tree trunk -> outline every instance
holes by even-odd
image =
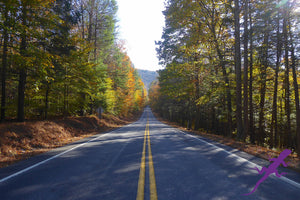
[[[225,79],[226,94],[227,110],[227,114],[228,132],[226,135],[230,137],[232,137],[232,108],[231,99],[230,84],[228,76],[226,70],[225,62],[221,60],[221,65],[224,79]],[[222,55],[221,58],[222,59],[223,59]]]
[[[265,132],[264,121],[265,121],[264,114],[265,96],[266,92],[266,67],[263,63],[262,65],[261,78],[262,78],[261,83],[260,93],[260,97],[259,110],[260,108],[259,117],[259,131],[258,142],[261,146],[263,144],[265,136]]]
[[[265,121],[265,116],[264,109],[265,103],[266,89],[267,75],[268,57],[269,39],[269,35],[268,30],[265,30],[264,37],[264,39],[262,47],[261,68],[261,72],[260,76],[261,78],[260,98],[259,109],[260,107],[259,120],[259,139],[258,143],[262,145],[266,136],[265,131],[265,125],[264,127]],[[269,26],[268,25],[268,22],[266,22],[265,27]]]
[[[88,33],[88,37],[87,39],[89,43],[91,42],[92,38],[92,28],[94,21],[93,16],[94,18],[94,10],[95,0],[92,0],[88,3],[90,3],[89,18]]]
[[[300,154],[300,112],[299,95],[299,91],[297,78],[296,59],[295,52],[295,48],[293,44],[294,40],[293,42],[291,27],[291,25],[289,22],[289,31],[291,43],[291,52],[292,62],[291,66],[293,75],[293,81],[295,98],[296,116],[296,144],[292,144],[295,145],[296,145],[296,150],[299,156]]]
[[[27,74],[25,69],[21,68],[23,69],[20,69],[19,75],[18,92],[18,118],[17,118],[19,122],[23,122],[25,119],[25,113],[24,109],[25,105],[25,92],[26,78]]]
[[[65,70],[64,85],[64,98],[63,113],[64,117],[68,115],[69,113],[69,100],[68,102],[69,94],[69,87],[67,81],[68,72],[68,68],[69,67],[65,66]]]
[[[278,122],[277,115],[277,104],[278,86],[278,77],[281,58],[282,50],[282,44],[280,36],[280,25],[279,16],[278,14],[277,25],[277,54],[275,70],[275,74],[273,98],[272,113],[271,128],[270,133],[271,131],[271,135],[270,140],[271,138],[270,144],[270,148],[277,147],[278,143],[278,127],[277,120]]]
[[[17,119],[19,122],[23,122],[25,119],[25,114],[24,110],[25,102],[25,89],[27,73],[26,70],[26,66],[22,63],[20,67],[19,77],[18,90],[18,108]],[[26,56],[27,40],[26,34],[26,30],[27,29],[23,28],[21,35],[20,54],[24,57]],[[23,27],[28,27],[27,26],[27,5],[23,3],[22,14],[22,23]]]
[[[195,77],[195,93],[196,91],[195,97],[197,101],[200,97],[200,92],[199,75],[199,70],[196,66],[196,73],[194,77]],[[198,130],[200,127],[200,123],[201,115],[199,105],[196,105],[196,116],[194,130]],[[197,58],[195,58],[195,61],[197,61]]]
[[[244,135],[247,136],[248,136],[249,128],[249,119],[248,112],[249,114],[248,107],[248,0],[245,0],[245,5],[244,10],[245,8],[244,19],[244,110]]]
[[[84,19],[84,12],[83,5],[84,5],[82,1],[81,4],[81,23],[82,35],[82,39],[85,39],[85,34]]]
[[[290,107],[290,94],[289,75],[289,54],[288,56],[289,51],[287,27],[288,26],[287,22],[288,18],[287,7],[286,8],[284,11],[283,28],[284,46],[284,50],[285,58],[284,56],[285,72],[285,82],[284,80],[285,88],[285,105],[286,119],[285,138],[285,146],[290,147],[292,138],[291,137],[291,121],[290,116],[291,112]]]
[[[50,86],[48,82],[47,85],[45,96],[45,114],[44,118],[47,119],[48,118],[48,114],[49,102],[49,96]]]
[[[250,142],[253,144],[255,144],[255,134],[254,121],[254,117],[253,98],[253,35],[252,37],[253,30],[252,25],[251,4],[249,4],[249,14],[250,32],[249,36],[250,44],[250,53],[249,72],[249,126],[250,138]]]
[[[94,30],[94,61],[97,62],[97,28],[98,24],[97,26],[98,20],[97,14],[96,16]]]
[[[1,114],[0,121],[4,121],[6,117],[5,115],[6,109],[6,78],[7,60],[8,42],[8,32],[7,30],[9,25],[8,22],[8,9],[9,8],[5,7],[4,15],[5,21],[4,20],[3,38],[3,48],[2,61],[1,80]]]
[[[235,37],[235,51],[234,60],[235,64],[236,82],[236,111],[237,131],[237,136],[239,140],[244,140],[245,138],[243,132],[242,108],[242,90],[241,69],[241,62],[240,41],[240,22],[239,17],[240,11],[239,4],[239,0],[234,0],[234,6],[235,4],[234,11],[234,23],[235,29],[234,33]]]
[[[226,134],[228,137],[232,137],[232,109],[231,96],[230,87],[230,83],[228,75],[226,71],[226,63],[224,57],[224,56],[222,53],[218,42],[217,39],[216,33],[215,26],[212,26],[212,31],[214,39],[214,43],[220,63],[225,84],[226,92],[227,111],[227,119],[228,129]]]

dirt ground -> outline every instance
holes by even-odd
[[[74,142],[83,138],[111,130],[132,122],[137,120],[139,118],[140,114],[131,117],[121,118],[107,114],[103,114],[101,119],[95,116],[81,117],[72,117],[53,120],[35,121],[29,121],[21,123],[13,122],[0,123],[0,168],[10,165],[20,160],[26,159],[30,157],[73,142]]]
[[[231,138],[223,137],[225,136],[211,134],[204,132],[200,131],[188,130],[185,128],[176,123],[168,121],[159,117],[156,113],[155,116],[161,121],[169,125],[180,129],[186,132],[190,132],[218,142],[225,145],[230,146],[234,148],[248,153],[264,159],[269,161],[269,157],[273,158],[278,156],[282,151],[283,149],[279,150],[281,149],[276,150],[270,149],[256,145],[251,144],[237,141]],[[295,153],[290,154],[285,160],[288,164],[288,168],[290,168],[299,172],[300,172],[300,160],[299,156]]]

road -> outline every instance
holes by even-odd
[[[164,124],[155,119],[150,109],[146,108],[141,118],[134,123],[104,134],[100,134],[32,158],[9,167],[0,169],[0,200],[37,200],[80,199],[103,200],[124,200],[145,199],[176,200],[205,200],[260,199],[273,200],[300,199],[300,174],[284,168],[279,170],[289,173],[283,179],[272,175],[265,180],[252,195],[244,196],[243,194],[250,192],[261,177],[255,170],[249,169],[258,166],[268,166],[268,162],[231,148],[198,136],[188,134]]]

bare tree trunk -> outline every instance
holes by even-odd
[[[194,78],[195,78],[195,98],[198,99],[200,98],[200,92],[199,75],[199,69],[196,67]],[[194,130],[198,130],[200,128],[200,124],[201,112],[199,106],[200,105],[196,105],[196,112],[195,125]],[[197,61],[197,58],[195,58],[195,61]]]
[[[66,116],[69,114],[69,108],[68,103],[69,105],[68,96],[69,94],[68,89],[69,91],[67,81],[68,69],[66,65],[65,67],[65,71],[64,86],[64,102],[63,111],[63,115]]]
[[[48,82],[47,85],[45,96],[45,114],[44,118],[47,119],[48,118],[48,114],[49,102],[49,96],[50,86]]]
[[[253,98],[253,35],[252,37],[253,30],[252,25],[251,4],[249,4],[249,14],[250,32],[249,36],[250,44],[250,53],[249,72],[249,127],[250,137],[250,141],[253,145],[255,142],[255,134],[254,121],[254,117]]]
[[[234,59],[235,63],[236,83],[236,111],[237,131],[237,135],[238,139],[243,140],[245,139],[243,131],[242,109],[242,89],[241,70],[241,62],[240,43],[240,22],[239,17],[240,11],[239,4],[239,0],[234,0],[234,6],[235,4],[234,13],[234,20],[235,32],[234,30],[235,38],[235,52]]]
[[[291,25],[289,21],[289,31],[291,43],[291,52],[292,62],[291,66],[293,75],[293,81],[295,97],[296,116],[296,150],[298,154],[299,156],[300,154],[300,113],[299,94],[299,90],[297,78],[296,58],[295,53],[295,48],[293,44],[293,38],[292,36]]]
[[[268,57],[269,39],[269,35],[268,30],[265,30],[264,37],[264,39],[262,47],[261,68],[261,72],[260,77],[261,75],[260,94],[260,101],[259,106],[260,110],[259,117],[259,139],[258,143],[262,145],[266,136],[265,128],[264,124],[265,124],[265,115],[264,111],[265,101],[266,89],[267,75]],[[267,27],[268,26],[268,22],[266,22],[265,27]]]
[[[272,117],[271,124],[271,135],[270,148],[277,147],[278,143],[278,127],[277,120],[278,122],[277,115],[277,105],[278,87],[278,77],[281,58],[282,50],[282,44],[280,36],[280,24],[279,17],[278,15],[277,24],[277,54],[275,70],[274,90],[273,95]]]
[[[98,24],[98,19],[97,14],[95,20],[94,35],[94,61],[97,62],[97,31],[98,26],[97,22]]]
[[[81,23],[82,35],[82,39],[85,39],[85,31],[84,28],[85,30],[84,23],[84,8],[83,7],[84,5],[82,1],[80,6],[81,8]]]
[[[247,136],[248,136],[249,128],[249,118],[248,113],[249,115],[248,106],[248,63],[248,22],[248,0],[245,0],[245,5],[244,10],[245,8],[244,19],[244,110],[244,135]]]
[[[95,0],[90,0],[90,10],[88,11],[89,13],[89,17],[88,32],[88,37],[87,39],[89,43],[91,42],[92,38],[92,29],[94,21],[93,16],[94,18],[94,10]]]
[[[225,63],[223,59],[223,56],[221,56],[221,65],[224,79],[225,79],[226,94],[227,110],[227,115],[228,131],[227,136],[231,137],[232,135],[232,108],[231,99],[230,84],[229,79],[227,74],[226,69]]]
[[[285,82],[284,80],[285,88],[285,109],[287,122],[286,120],[286,126],[285,131],[286,129],[285,136],[285,146],[286,146],[290,147],[292,138],[291,137],[291,121],[290,116],[291,112],[290,107],[290,94],[289,75],[289,57],[288,52],[289,54],[288,35],[287,25],[288,15],[286,8],[284,11],[283,28],[284,46],[284,50],[285,58],[284,56],[285,72]]]
[[[19,122],[23,122],[25,119],[25,114],[24,110],[25,102],[25,89],[27,72],[26,71],[26,67],[22,62],[20,69],[19,75],[18,94],[18,108],[17,119]],[[22,56],[26,56],[26,53],[25,53],[27,46],[27,40],[26,33],[27,35],[25,28],[23,28],[21,35],[20,53]],[[27,25],[27,6],[23,1],[22,16],[22,23],[23,27],[26,27]]]
[[[5,22],[4,20],[3,38],[3,48],[2,61],[1,80],[1,114],[0,121],[4,121],[6,116],[5,117],[6,107],[6,77],[7,61],[8,43],[8,32],[7,30],[9,25],[8,22],[8,9],[6,5],[4,13]]]
[[[226,71],[226,66],[225,62],[224,57],[222,54],[216,39],[215,40],[215,44],[217,51],[218,56],[220,61],[221,67],[226,89],[226,93],[227,111],[227,120],[228,128],[226,136],[232,137],[232,111],[231,96],[230,87],[230,83],[228,75]]]
[[[215,26],[213,25],[211,30],[213,34],[214,39],[214,43],[220,63],[225,84],[226,92],[227,111],[227,123],[228,125],[227,136],[232,137],[232,109],[231,96],[230,87],[230,83],[228,75],[226,71],[226,64],[224,56],[221,51],[217,38],[216,33]]]

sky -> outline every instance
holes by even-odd
[[[119,39],[122,39],[126,41],[127,52],[130,58],[133,63],[135,68],[140,69],[144,69],[154,71],[158,70],[163,68],[157,63],[159,62],[157,56],[155,48],[156,48],[155,42],[161,39],[163,29],[164,25],[164,17],[162,13],[164,9],[164,0],[117,0],[118,4],[118,23]]]

